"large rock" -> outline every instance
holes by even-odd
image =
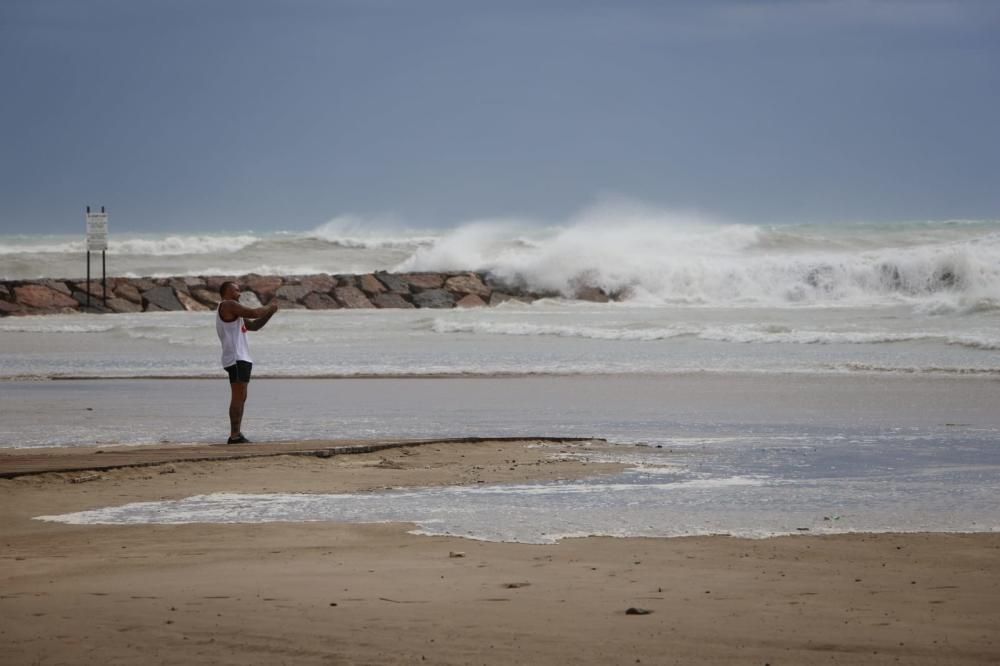
[[[395,293],[383,293],[374,297],[372,301],[377,308],[398,308],[411,309],[416,307],[404,298],[401,294]]]
[[[455,304],[455,298],[453,294],[443,289],[430,289],[414,294],[413,301],[416,306],[422,308],[452,308]]]
[[[107,309],[102,307],[103,299],[99,296],[89,295],[82,291],[73,291],[71,295],[77,302],[81,310],[85,310],[88,306],[93,311],[101,311]]]
[[[329,294],[334,287],[338,285],[335,278],[327,274],[319,274],[317,275],[306,276],[301,279],[302,286],[306,287],[311,291],[323,294]]]
[[[217,289],[213,290],[206,287],[196,287],[191,289],[190,295],[197,300],[213,309],[221,302],[221,297],[219,294]]]
[[[120,298],[122,298],[141,305],[142,301],[141,293],[135,285],[129,282],[121,281],[116,287],[114,291],[114,295]]]
[[[485,307],[487,304],[481,297],[475,294],[468,294],[458,300],[455,304],[456,307],[464,308],[481,307]]]
[[[113,311],[103,304],[103,299],[97,297],[91,296],[81,291],[73,291],[72,296],[78,303],[78,309],[80,312],[99,313],[107,313]]]
[[[150,279],[144,278],[131,278],[131,284],[141,293],[157,287],[157,283]]]
[[[9,315],[24,312],[24,308],[19,304],[10,302],[4,300],[0,300],[0,315]]]
[[[144,310],[151,311],[154,307],[156,310],[177,311],[184,310],[184,307],[178,299],[173,289],[167,286],[160,286],[142,292]]]
[[[263,276],[252,274],[246,277],[242,282],[244,290],[249,290],[254,292],[262,302],[267,302],[274,298],[277,291],[284,283],[284,279],[279,276]]]
[[[141,312],[142,308],[141,305],[123,298],[114,297],[108,299],[107,306],[111,311],[118,313],[128,313]]]
[[[303,285],[285,285],[278,288],[276,292],[276,297],[284,301],[298,302],[305,298],[312,290],[310,288]]]
[[[626,301],[632,299],[635,294],[634,287],[628,284],[613,291],[608,294],[611,300],[616,301]]]
[[[368,299],[361,290],[355,287],[338,287],[334,289],[334,294],[337,300],[346,308],[358,309],[363,308],[373,308],[375,307]]]
[[[576,299],[601,303],[605,303],[610,300],[609,296],[600,288],[591,286],[581,286],[576,289],[574,296]]]
[[[342,306],[333,298],[325,293],[319,293],[314,291],[308,294],[302,301],[306,308],[313,310],[328,309],[338,309]]]
[[[496,291],[512,294],[519,294],[526,291],[526,282],[522,277],[518,276],[511,277],[501,276],[494,273],[486,273],[483,277],[484,283]]]
[[[383,293],[388,289],[372,274],[366,274],[359,277],[359,286],[368,296],[372,296]]]
[[[102,298],[104,294],[104,289],[101,280],[93,280],[89,282],[83,281],[72,283],[74,290],[86,293],[89,292],[92,297]],[[109,297],[113,296],[117,281],[112,278],[107,280],[107,287],[106,292]]]
[[[383,271],[378,271],[374,275],[390,292],[402,294],[408,294],[410,291],[409,284],[398,275],[388,273]]]
[[[48,287],[68,296],[71,295],[71,289],[64,281],[51,279],[42,279],[34,282],[34,283],[42,286]]]
[[[420,273],[409,273],[401,274],[400,277],[408,283],[413,288],[421,290],[427,290],[440,289],[444,283],[444,276],[439,273],[432,273],[422,272]]]
[[[63,308],[75,308],[79,305],[76,300],[70,296],[38,283],[14,287],[16,302],[26,307],[47,310],[57,310]]]
[[[178,294],[183,293],[187,294],[191,290],[185,279],[181,278],[172,278],[167,281],[165,286],[171,286]]]
[[[206,287],[213,290],[217,293],[222,284],[230,281],[239,283],[239,280],[237,276],[205,276],[205,283]]]
[[[246,307],[254,309],[262,307],[262,303],[255,293],[251,291],[242,291],[238,302]]]
[[[186,311],[207,311],[213,309],[203,304],[187,293],[181,291],[177,291],[176,296]]]
[[[453,276],[447,279],[444,284],[444,288],[452,292],[463,294],[473,294],[483,299],[489,298],[493,290],[483,283],[478,276],[471,274]]]

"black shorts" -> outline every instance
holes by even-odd
[[[234,364],[224,368],[229,375],[230,383],[249,383],[251,375],[252,363],[245,361],[239,360]]]

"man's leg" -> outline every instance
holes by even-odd
[[[244,382],[231,382],[231,401],[229,409],[229,415],[231,427],[231,438],[238,437],[241,433],[241,426],[244,410],[244,405],[247,397],[248,389],[248,383]]]

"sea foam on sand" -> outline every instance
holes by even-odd
[[[812,462],[817,469],[806,475],[797,470],[773,475],[732,474],[715,454],[697,468],[690,464],[691,453],[676,455],[652,448],[641,454],[629,447],[621,460],[644,463],[617,475],[575,481],[422,488],[358,494],[254,494],[216,493],[172,501],[135,503],[68,514],[40,516],[39,520],[77,524],[161,524],[301,522],[329,521],[370,523],[399,522],[416,524],[415,533],[459,536],[483,540],[549,544],[569,536],[666,537],[723,534],[753,538],[802,533],[899,532],[988,532],[1000,530],[992,501],[1000,492],[997,470],[980,465],[964,469],[911,466],[912,470],[893,473],[891,485],[883,474],[859,472],[830,478],[822,462]],[[801,467],[810,454],[806,448],[797,455],[785,453],[791,467]],[[619,459],[613,452],[597,456],[603,463]],[[969,476],[967,483],[954,483],[956,474]]]

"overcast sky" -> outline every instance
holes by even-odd
[[[413,226],[442,226],[472,219],[515,216],[557,222],[605,197],[624,197],[667,208],[696,209],[737,221],[769,222],[1000,218],[1000,2],[889,1],[795,2],[518,0],[0,0],[0,233],[75,232],[82,228],[85,204],[109,206],[112,230],[178,231],[309,229],[342,214],[395,217]]]

